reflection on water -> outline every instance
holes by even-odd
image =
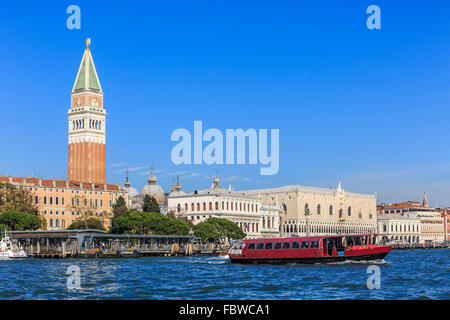
[[[227,257],[170,257],[123,259],[81,259],[47,260],[31,259],[12,261],[0,261],[0,299],[414,299],[450,299],[448,283],[450,279],[449,249],[420,251],[393,251],[383,260],[369,262],[350,262],[321,265],[248,265],[230,264]],[[381,268],[381,290],[369,290],[366,286],[367,277],[366,268],[375,263]],[[68,290],[66,285],[68,276],[66,272],[70,265],[78,265],[81,271],[81,289]]]

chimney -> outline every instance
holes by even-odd
[[[80,189],[83,189],[83,184],[84,183],[80,182]]]
[[[39,178],[38,181],[39,186],[42,187],[42,178]]]

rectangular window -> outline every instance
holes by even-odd
[[[100,206],[103,207],[103,200],[100,200]]]
[[[300,245],[298,241],[294,241],[293,243],[292,241],[292,249],[297,249],[301,246]]]
[[[319,241],[311,241],[311,248],[319,248]]]
[[[275,242],[274,249],[281,249],[282,247],[282,243],[281,242],[277,242],[276,244]]]
[[[38,204],[39,202],[39,197],[37,196],[35,196],[35,204]]]
[[[273,244],[271,243],[266,243],[265,246],[266,251],[267,250],[271,250],[273,246]]]
[[[62,198],[61,201],[62,201],[62,205],[65,205],[65,198]]]
[[[309,248],[309,241],[302,241],[301,244],[301,248]]]
[[[58,205],[59,203],[59,198],[57,197],[55,197],[55,204]]]
[[[257,250],[262,250],[264,247],[264,243],[258,243],[257,246]]]
[[[254,250],[255,248],[255,243],[250,243],[247,249],[250,250]]]
[[[52,205],[53,203],[53,197],[49,197],[49,204]]]
[[[284,242],[283,245],[283,249],[290,249],[290,242]]]
[[[44,196],[43,203],[46,204],[47,204],[47,198],[48,197]]]

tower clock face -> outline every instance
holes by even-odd
[[[79,106],[81,105],[81,100],[82,99],[78,98],[76,103],[78,107]]]
[[[98,102],[96,98],[94,98],[91,103],[92,106],[94,107],[98,106]]]

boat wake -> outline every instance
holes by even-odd
[[[351,264],[358,265],[372,265],[374,264],[381,265],[389,263],[387,262],[383,259],[377,259],[375,260],[356,261],[354,261],[350,260],[337,262],[333,262],[325,263],[325,265],[353,265]]]

